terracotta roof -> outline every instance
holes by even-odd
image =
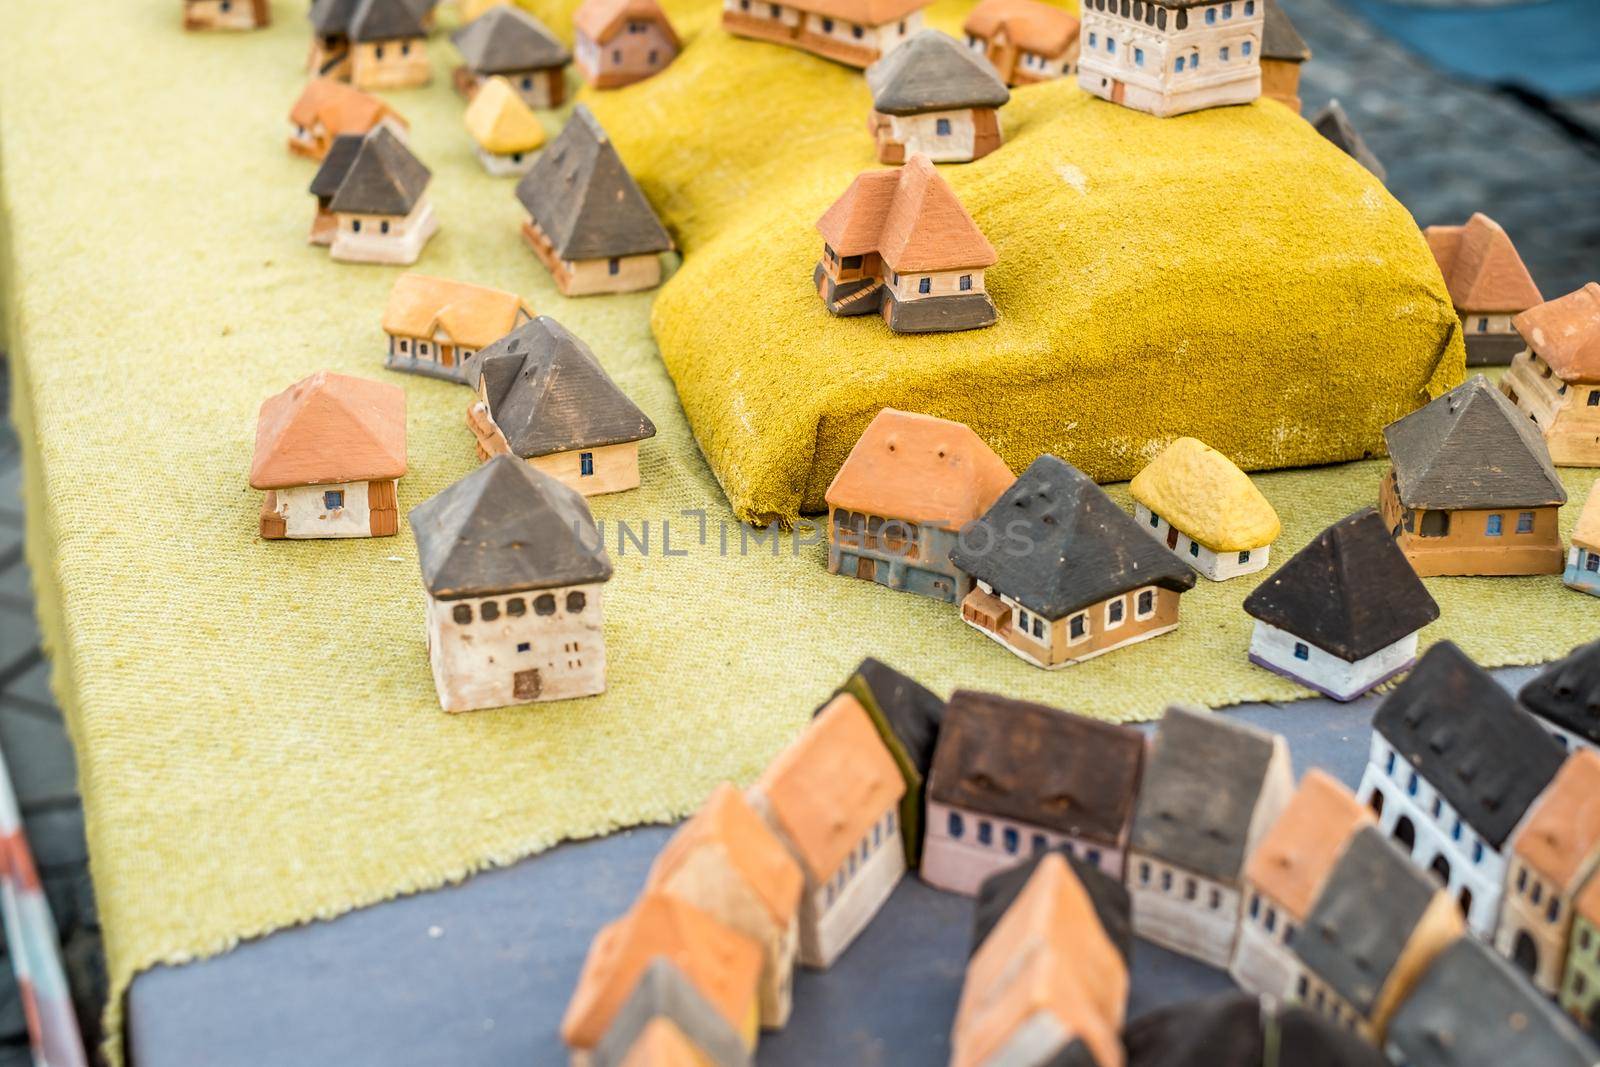
[[[1533,803],[1512,841],[1512,850],[1563,894],[1577,890],[1580,878],[1588,874],[1592,859],[1600,848],[1600,754],[1590,749],[1579,749],[1570,755],[1540,797]]]
[[[614,1012],[602,1038],[592,1051],[589,1067],[624,1067],[628,1055],[643,1033],[659,1020],[668,1022],[716,1067],[748,1067],[751,1057],[741,1033],[746,1020],[741,1020],[738,1027],[729,1022],[672,960],[664,955],[655,955],[637,978],[623,1005]]]
[[[1521,704],[1542,719],[1600,746],[1600,641],[1594,641],[1573,649],[1568,655],[1545,668],[1524,686],[1518,695]],[[1591,500],[1600,495],[1591,493]]]
[[[545,131],[534,112],[504,77],[496,75],[487,79],[479,88],[466,109],[463,118],[468,133],[485,151],[500,154],[525,153],[541,147],[546,141]]]
[[[1050,1014],[1062,1029],[1065,1046],[1058,1054],[1068,1057],[1060,1062],[1075,1066],[1082,1063],[1081,1051],[1086,1048],[1094,1067],[1123,1067],[1124,1056],[1116,1026],[1105,1018],[1084,988],[1081,959],[1072,951],[1051,947],[1036,950],[1013,962],[1017,968],[1003,988],[992,992],[953,1033],[950,1067],[977,1067],[997,1061],[993,1058],[1012,1038],[1031,1025],[1040,1013]],[[1056,1067],[1057,1059],[1042,1061],[1049,1067]],[[1074,1052],[1073,1041],[1082,1043]]]
[[[705,1061],[691,1041],[669,1020],[657,1017],[647,1025],[622,1062],[621,1067],[703,1067]]]
[[[785,927],[796,916],[805,879],[790,853],[735,786],[725,782],[718,786],[697,813],[679,827],[652,865],[646,885],[666,891],[665,882],[692,860],[697,853],[708,848],[720,851],[726,863],[759,899],[776,927]]]
[[[334,194],[330,206],[334,212],[406,216],[421,198],[431,178],[431,172],[389,128],[380,126],[365,136]]]
[[[259,412],[250,478],[251,487],[262,489],[398,478],[407,471],[405,393],[396,385],[320,370],[263,402]]]
[[[1513,324],[1535,353],[1549,365],[1557,376],[1568,382],[1600,383],[1600,283],[1590,282],[1578,290],[1524,311],[1513,320]]]
[[[410,128],[406,120],[381,99],[331,78],[317,77],[309,80],[291,110],[289,118],[292,123],[309,129],[320,123],[332,137],[342,134],[365,134],[387,117],[403,128]]]
[[[804,731],[773,760],[754,787],[767,799],[774,817],[815,885],[828,882],[868,830],[905,792],[904,780],[866,712],[852,695],[840,694],[810,722]]]
[[[1311,58],[1311,50],[1297,30],[1289,16],[1283,9],[1280,0],[1264,0],[1265,5],[1261,59],[1300,63]]]
[[[1573,543],[1592,550],[1600,551],[1600,493],[1591,488],[1572,532]]]
[[[431,339],[440,330],[459,346],[481,349],[509,333],[523,320],[532,318],[534,313],[525,300],[512,292],[407,271],[397,279],[386,304],[381,327],[388,334]]]
[[[670,959],[736,1030],[743,1031],[755,998],[764,955],[757,943],[727,928],[700,910],[659,892],[645,892],[623,917],[604,927],[594,939],[561,1025],[562,1038],[572,1049],[594,1048],[652,960],[660,955]]]
[[[1454,305],[1459,311],[1499,313],[1520,312],[1539,304],[1543,299],[1510,238],[1499,224],[1482,213],[1474,213],[1464,226],[1430,226],[1423,232],[1443,274]]]
[[[800,11],[839,19],[849,23],[873,26],[879,26],[905,18],[914,12],[926,7],[932,0],[793,0],[787,5]]]
[[[982,0],[968,15],[963,25],[964,33],[988,39],[1003,27],[1009,40],[1025,50],[1053,59],[1064,55],[1079,35],[1080,21],[1068,10],[1040,0]]]
[[[1010,93],[1002,79],[986,58],[942,32],[924,28],[867,69],[865,75],[873,97],[873,107],[878,112],[901,115],[962,108],[997,108],[1009,101]]]
[[[1015,479],[1015,475],[986,443],[964,424],[925,415],[884,408],[875,416],[852,449],[825,495],[829,506],[956,531],[981,516]]]
[[[892,269],[902,272],[947,270],[988,267],[998,260],[996,252],[927,157],[918,152],[903,167],[862,173],[818,221],[817,228],[829,245],[841,256],[878,252]]]
[[[573,14],[573,22],[576,29],[598,43],[603,44],[609,41],[626,21],[649,21],[658,23],[675,48],[681,43],[666,13],[655,0],[584,0]]]
[[[1259,548],[1271,543],[1282,531],[1276,512],[1247,475],[1222,453],[1192,437],[1177,438],[1130,482],[1130,494],[1191,538],[1216,551],[1233,552]]]
[[[1245,870],[1245,879],[1288,911],[1295,921],[1303,920],[1354,831],[1372,821],[1368,811],[1343,784],[1317,768],[1308,772],[1290,801],[1250,857]]]
[[[570,52],[533,14],[512,4],[501,2],[453,33],[451,39],[469,69],[478,74],[502,74],[561,67],[570,60]]]
[[[969,953],[969,960],[999,925],[1044,865],[1064,863],[1089,900],[1101,928],[1126,966],[1131,957],[1133,937],[1130,895],[1120,879],[1109,876],[1093,864],[1072,854],[1069,844],[1063,843],[1033,855],[1028,859],[989,875],[980,885],[974,910],[973,939]]]
[[[906,675],[871,657],[866,657],[841,689],[855,696],[872,717],[892,735],[919,781],[925,781],[931,767],[946,703],[933,692]]]

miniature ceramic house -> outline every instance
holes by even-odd
[[[495,176],[521,176],[533,166],[538,149],[544,145],[546,138],[544,128],[528,105],[504,77],[492,76],[478,87],[464,114],[464,125],[475,143],[475,153],[487,172]]]
[[[406,120],[380,99],[331,78],[316,77],[308,81],[289,115],[292,130],[287,146],[292,154],[315,160],[324,160],[335,137],[348,134],[363,136],[379,126],[385,126],[404,142],[410,128]]]
[[[1593,1044],[1556,1006],[1533,990],[1487,948],[1471,939],[1460,939],[1441,952],[1432,962],[1394,1016],[1388,1028],[1386,1044],[1392,1061],[1412,1067],[1500,1067],[1511,1064],[1538,1064],[1544,1067],[1592,1067],[1600,1058]]]
[[[539,316],[483,350],[467,370],[488,415],[512,454],[585,496],[623,491],[640,485],[639,443],[655,435],[654,423],[614,384],[586,345],[552,318]]]
[[[1311,51],[1278,0],[1262,0],[1265,6],[1261,51],[1262,96],[1277,100],[1299,114],[1302,109],[1299,88],[1302,64],[1311,58]]]
[[[1003,461],[968,427],[951,421],[885,408],[869,423],[827,490],[830,573],[852,576],[957,604],[972,589],[971,580],[949,560],[963,526],[981,517],[1015,478]]]
[[[1355,160],[1382,182],[1386,181],[1386,169],[1364,140],[1337,99],[1332,99],[1309,120],[1315,130],[1336,147]]]
[[[997,109],[1009,100],[1009,91],[989,62],[938,30],[923,30],[865,72],[874,103],[867,127],[875,138],[879,163],[902,164],[908,155],[922,153],[934,162],[964,162],[978,159],[999,147],[1001,138]]]
[[[388,339],[385,366],[392,370],[408,372],[465,383],[464,363],[468,358],[534,318],[534,312],[524,299],[511,292],[408,272],[396,279],[383,313],[382,328]]]
[[[1385,428],[1384,434],[1392,463],[1380,489],[1380,514],[1419,575],[1504,575],[1561,573],[1564,559],[1558,512],[1567,497],[1539,431],[1481,374]]]
[[[1376,1043],[1381,1042],[1388,1021],[1432,959],[1465,933],[1462,917],[1452,898],[1424,873],[1416,869],[1378,828],[1369,826],[1354,834],[1323,886],[1309,916],[1292,943],[1302,969],[1294,993],[1300,1004]]]
[[[637,1067],[640,1048],[650,1053],[643,1058],[646,1064],[682,1064],[686,1067],[749,1067],[751,1056],[740,1034],[670,957],[658,954],[649,960],[619,1009],[615,1013],[589,1058],[589,1067]],[[680,1059],[668,1058],[675,1052]]]
[[[1129,488],[1136,505],[1135,518],[1148,532],[1205,577],[1219,581],[1258,571],[1267,566],[1271,543],[1282,530],[1276,512],[1246,474],[1221,453],[1194,438],[1184,437],[1175,440],[1133,478]]]
[[[1419,630],[1439,617],[1439,608],[1372,508],[1367,508],[1329,526],[1255,589],[1244,601],[1244,611],[1256,619],[1249,652],[1250,661],[1337,700],[1350,701],[1411,667],[1415,659]]]
[[[1044,854],[969,962],[952,1031],[952,1067],[1010,1064],[1033,1064],[1082,1063],[1121,1067],[1122,1057],[1118,1033],[1125,1013],[1129,984],[1126,960],[1104,928],[1097,905],[1111,900],[1109,893],[1093,899],[1061,854]]]
[[[1131,958],[1133,938],[1130,898],[1122,882],[1072,854],[1065,846],[1055,846],[984,878],[976,896],[971,947],[967,956],[973,957],[1003,920],[1043,866],[1062,861],[1091,903],[1103,934],[1110,940],[1126,967]],[[1069,881],[1048,870],[1042,877],[1056,887],[1056,892],[1045,896],[1074,895]]]
[[[308,237],[309,244],[330,247],[338,233],[338,219],[331,207],[332,201],[361,148],[364,136],[350,134],[335,136],[308,188],[316,201],[316,210]]]
[[[334,216],[329,253],[339,261],[410,265],[439,226],[426,190],[432,174],[387,127],[381,126],[352,146],[345,137],[337,138],[310,188],[319,201],[319,216],[313,227],[313,243],[327,231],[326,214]],[[329,186],[335,187],[323,208],[322,201]]]
[[[1566,962],[1558,999],[1560,1006],[1592,1034],[1600,1034],[1600,877],[1590,876],[1574,902],[1574,917],[1566,955]]]
[[[323,371],[313,374],[263,402],[258,419],[249,485],[267,491],[260,515],[259,529],[262,539],[342,538],[394,535],[398,528],[396,484],[407,468],[404,392],[395,385]]]
[[[1179,597],[1196,582],[1193,570],[1145,534],[1137,523],[1084,474],[1052,455],[1038,458],[966,534],[950,555],[957,566],[975,579],[976,587],[962,602],[962,619],[1035,666],[1055,669],[1169,632],[1178,625]]]
[[[1135,931],[1146,939],[1219,968],[1226,968],[1232,958],[1239,922],[1244,869],[1249,856],[1281,814],[1294,789],[1288,750],[1283,739],[1224,716],[1174,707],[1162,718],[1146,766],[1136,808],[1124,876],[1132,898]]]
[[[410,511],[427,598],[427,629],[430,660],[442,707],[449,712],[595,695],[605,689],[605,651],[602,624],[602,585],[611,577],[611,564],[582,496],[516,459],[498,456]]]
[[[1186,1000],[1154,1010],[1128,1023],[1125,1033],[1128,1067],[1387,1067],[1389,1061],[1369,1043],[1300,1006],[1275,1004],[1265,998],[1231,991],[1200,999]]]
[[[1592,488],[1573,530],[1563,580],[1568,587],[1600,597],[1600,495]]]
[[[1116,0],[1083,0],[1078,82],[1085,91],[1117,104],[1164,117],[1215,107],[1250,103],[1261,94],[1260,47],[1263,34],[1264,0],[1151,0],[1135,5],[1122,5]]]
[[[1290,945],[1352,834],[1372,821],[1370,816],[1347,787],[1321,770],[1310,770],[1289,802],[1250,857],[1244,872],[1244,890],[1240,929],[1228,971],[1243,990],[1284,1001],[1292,997],[1300,969]]]
[[[1500,383],[1501,390],[1540,429],[1554,464],[1566,466],[1600,466],[1600,284],[1590,282],[1579,290],[1521,313],[1513,323],[1527,344]]]
[[[463,58],[463,64],[455,69],[452,80],[457,90],[468,97],[473,96],[484,81],[496,76],[504,78],[530,108],[547,109],[559,107],[565,100],[565,68],[572,58],[567,49],[543,24],[522,8],[511,4],[498,4],[452,34],[451,40]]]
[[[1573,649],[1569,655],[1550,665],[1528,682],[1518,694],[1519,701],[1547,730],[1562,747],[1568,749],[1600,749],[1600,640]]]
[[[270,23],[270,0],[183,0],[183,28],[190,31],[209,30],[252,30],[267,27]]]
[[[360,0],[312,0],[309,13],[312,30],[312,38],[306,64],[307,71],[314,77],[327,77],[349,82],[351,71],[350,21]]]
[[[671,63],[681,48],[681,43],[670,21],[656,0],[583,0],[573,15],[576,65],[585,82],[596,89],[614,89],[634,83],[654,75]]]
[[[963,25],[967,47],[988,59],[1007,85],[1022,86],[1074,74],[1079,53],[1080,21],[1068,10],[1042,0],[982,0],[968,15]]]
[[[589,1055],[608,1034],[613,1025],[634,1026],[624,1012],[625,1005],[656,960],[665,959],[674,966],[749,1050],[755,1048],[759,1013],[757,990],[763,955],[757,944],[699,909],[661,892],[645,891],[624,916],[601,929],[590,946],[578,983],[561,1022],[561,1037],[573,1053],[573,1065],[588,1065]],[[708,1020],[696,1027],[710,1033],[722,1030]]]
[[[1454,307],[1462,323],[1468,365],[1509,364],[1524,345],[1513,325],[1513,317],[1541,303],[1543,298],[1508,235],[1500,225],[1481,213],[1475,213],[1464,226],[1429,226],[1424,233],[1444,277]]]
[[[731,34],[795,47],[852,67],[865,68],[878,61],[922,28],[922,10],[930,0],[783,0],[777,4],[759,0],[723,0],[722,27]]]
[[[826,969],[849,945],[881,907],[906,870],[898,829],[898,804],[906,789],[898,769],[880,740],[869,716],[851,695],[841,694],[817,715],[795,741],[782,751],[750,790],[750,800],[790,850],[806,876],[800,915],[800,961],[811,968]]]
[[[816,223],[825,243],[823,257],[814,269],[813,282],[828,311],[843,317],[880,312],[892,331],[915,333],[966,330],[993,325],[997,312],[984,287],[984,271],[997,261],[997,254],[927,157],[913,154],[902,169],[863,172]]]
[[[1475,933],[1490,935],[1498,916],[1506,866],[1505,849],[1512,832],[1555,775],[1562,762],[1562,749],[1492,678],[1449,641],[1431,647],[1407,678],[1387,695],[1374,716],[1370,753],[1357,795],[1373,810],[1382,828],[1419,869],[1430,871],[1457,902]]]
[[[580,103],[562,131],[518,184],[515,195],[529,214],[523,225],[524,236],[563,294],[571,296],[650,289],[661,282],[661,254],[674,246],[651,206],[618,155],[602,127],[587,108]]]
[[[1513,834],[1494,942],[1496,949],[1526,973],[1543,993],[1555,994],[1561,982],[1572,925],[1575,898],[1600,861],[1600,753],[1588,750],[1571,754]]]
[[[390,90],[426,85],[432,78],[427,49],[426,11],[410,0],[358,0],[351,15],[349,25],[350,53],[350,81],[356,88]]]
[[[1059,845],[1112,877],[1122,878],[1129,830],[1144,760],[1145,738],[1132,729],[1001,696],[963,690],[955,693],[947,706],[927,790],[927,811],[922,878],[934,887],[972,895],[986,877],[1028,855]]]

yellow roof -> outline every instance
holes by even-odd
[[[381,327],[391,335],[433,339],[440,331],[454,343],[467,348],[480,349],[498,340],[535,316],[533,309],[516,293],[407,271],[396,280],[384,310]]]
[[[1572,533],[1572,539],[1575,544],[1591,550],[1600,550],[1600,486],[1590,491]]]
[[[465,111],[464,121],[468,132],[485,151],[501,155],[528,152],[543,146],[546,139],[545,130],[532,110],[503,76],[494,76],[483,82]]]
[[[1276,512],[1243,471],[1222,454],[1197,439],[1185,437],[1175,440],[1134,478],[1130,486],[1131,495],[1184,534],[1216,551],[1239,551],[1260,548],[1272,542],[1282,530]]]

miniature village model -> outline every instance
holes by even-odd
[[[1559,509],[1568,499],[1537,428],[1480,374],[1384,429],[1392,465],[1380,488],[1380,514],[1419,576],[1561,574],[1564,556],[1559,528]]]
[[[1411,667],[1415,660],[1418,630],[1439,617],[1439,608],[1374,511],[1369,507],[1328,527],[1259,586],[1243,602],[1244,611],[1256,619],[1249,652],[1250,661],[1339,701],[1350,701]]]
[[[408,136],[409,124],[385,102],[376,97],[331,78],[316,77],[309,80],[290,112],[289,120],[292,128],[287,147],[292,154],[319,161],[325,158],[335,138],[342,135],[364,136],[380,125],[385,126],[403,142]]]
[[[891,330],[906,333],[956,331],[986,327],[997,321],[997,312],[984,287],[984,270],[995,263],[998,255],[925,155],[913,155],[901,169],[871,171],[861,174],[816,223],[825,243],[822,258],[813,271],[813,281],[828,312],[841,317],[880,312]]]
[[[408,265],[416,262],[424,245],[439,227],[426,191],[432,174],[386,126],[380,126],[361,139],[346,134],[336,138],[309,188],[319,203],[310,238],[312,243],[329,245],[332,258],[340,261]]]
[[[1572,532],[1570,546],[1562,581],[1569,587],[1588,594],[1600,596],[1600,493],[1591,489]]]
[[[270,23],[270,0],[183,0],[183,28],[189,31],[214,30],[252,30],[267,27]]]
[[[723,0],[722,27],[731,34],[799,48],[849,66],[865,68],[878,61],[922,28],[922,10],[930,0],[784,0],[775,3],[764,0]]]
[[[1042,0],[981,0],[962,23],[967,46],[976,53],[986,57],[1007,85],[1020,86],[1072,75],[1079,53],[1080,21],[1068,10]]]
[[[1282,7],[1280,0],[1263,0],[1265,12],[1261,46],[1261,60],[1262,96],[1277,100],[1299,114],[1302,109],[1299,88],[1302,64],[1311,58],[1311,51]]]
[[[409,515],[427,596],[426,622],[430,663],[442,708],[453,712],[594,695],[605,689],[605,649],[602,622],[602,586],[611,577],[612,565],[581,495],[514,458],[498,456],[413,509]]]
[[[1153,536],[1205,577],[1219,581],[1262,570],[1268,563],[1271,543],[1282,530],[1277,514],[1246,474],[1219,452],[1193,438],[1177,438],[1133,479],[1128,490],[1136,502],[1135,519]]]
[[[1590,282],[1579,290],[1520,313],[1513,324],[1528,346],[1514,359],[1499,388],[1539,428],[1554,463],[1559,466],[1600,466],[1600,284]]]
[[[463,365],[468,358],[534,318],[534,311],[521,297],[503,290],[408,272],[397,278],[383,311],[382,328],[388,339],[385,366],[392,370],[403,371],[469,384]]]
[[[614,89],[640,81],[657,73],[671,63],[681,48],[681,43],[669,19],[655,0],[583,0],[574,14],[576,65],[585,82],[596,89]]]
[[[952,421],[885,408],[868,425],[827,490],[830,573],[852,576],[958,604],[972,588],[972,582],[949,558],[963,527],[981,517],[1016,479],[1004,462],[967,426]]]
[[[258,529],[263,539],[345,538],[394,535],[398,528],[396,482],[407,470],[405,396],[398,386],[324,371],[311,375],[261,404],[249,481],[253,488],[266,490]]]
[[[521,176],[534,165],[536,153],[547,140],[544,128],[530,107],[505,78],[495,75],[479,85],[465,112],[463,121],[475,144],[476,155],[487,172],[494,176]]]
[[[566,100],[565,68],[572,58],[564,45],[539,21],[519,6],[501,3],[494,6],[453,33],[450,39],[464,60],[451,77],[456,90],[471,98],[485,81],[493,77],[503,77],[529,107],[539,109],[557,108]]]
[[[1009,100],[1009,91],[989,62],[943,33],[925,29],[867,69],[866,78],[873,97],[873,110],[867,125],[876,142],[879,163],[902,164],[908,156],[921,153],[934,162],[964,162],[978,159],[999,147],[1002,140],[997,109]]]
[[[306,66],[311,74],[348,81],[360,89],[394,89],[425,85],[431,77],[426,45],[427,27],[432,5],[409,0],[313,0],[309,14],[314,34]]]
[[[962,602],[962,619],[1033,665],[1054,669],[1172,631],[1178,625],[1179,597],[1196,583],[1195,572],[1145,533],[1137,523],[1084,474],[1054,456],[1044,455],[1035,461],[966,534],[951,554],[951,560],[977,584]]]
[[[669,1067],[750,1067],[751,1053],[740,1033],[690,977],[666,954],[652,955],[619,1008],[614,1011],[602,1037],[592,1050],[575,1050],[574,1061],[587,1056],[588,1067],[630,1067],[662,1065]],[[713,939],[709,946],[713,951],[722,945],[721,939]],[[604,977],[613,982],[622,978],[613,971]],[[697,978],[706,979],[709,972],[697,969]]]
[[[1463,328],[1468,365],[1507,364],[1525,346],[1512,321],[1516,315],[1540,304],[1543,299],[1514,245],[1502,227],[1484,214],[1475,213],[1464,226],[1430,226],[1423,232],[1439,265]]]
[[[478,418],[469,415],[469,424],[480,441],[480,455],[488,456],[503,449],[585,496],[624,491],[640,485],[639,443],[655,435],[655,425],[612,381],[588,347],[553,318],[539,316],[483,350],[468,368],[468,384],[474,385],[483,409]]]
[[[1215,107],[1250,103],[1261,94],[1260,48],[1263,32],[1265,0],[1149,0],[1125,5],[1116,0],[1082,0],[1078,81],[1083,90],[1120,105],[1164,117]]]
[[[1600,749],[1600,640],[1576,648],[1565,657],[1549,665],[1523,687],[1518,694],[1519,704],[1537,719],[1564,749]]]
[[[557,138],[540,155],[535,164],[517,185],[516,197],[528,213],[522,233],[563,294],[572,296],[651,289],[661,282],[660,253],[671,250],[674,244],[593,114],[580,103]]]
[[[1309,120],[1315,130],[1336,147],[1355,160],[1382,182],[1386,181],[1386,169],[1355,128],[1349,117],[1337,99],[1332,99]]]

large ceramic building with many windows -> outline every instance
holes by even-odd
[[[1264,0],[1082,0],[1078,83],[1086,91],[1118,104],[1164,117],[1220,106],[1251,103],[1261,94],[1260,50],[1264,27]]]

